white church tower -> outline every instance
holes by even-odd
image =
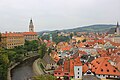
[[[29,32],[34,32],[34,26],[31,18],[29,26]]]

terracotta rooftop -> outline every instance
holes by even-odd
[[[92,72],[95,72],[95,74],[110,75],[115,75],[120,76],[120,72],[114,67],[109,63],[110,57],[101,57],[99,58],[98,58],[92,61],[91,64],[91,68]]]
[[[69,72],[70,70],[70,63],[67,59],[65,62],[64,60],[64,72]]]
[[[74,76],[74,66],[82,66],[82,64],[80,60],[80,57],[79,57],[75,59],[65,60],[64,62],[63,69],[60,65],[54,72],[56,73],[57,72],[62,74],[67,73],[69,74],[66,76]],[[59,75],[58,74],[58,76],[59,76]]]
[[[62,48],[62,51],[67,51],[71,49],[73,47],[71,46],[66,46]]]
[[[23,32],[23,35],[37,35],[37,32]]]
[[[70,76],[74,76],[74,60],[72,58],[70,61]]]
[[[9,33],[2,33],[2,36],[7,37],[16,37],[25,36],[21,33],[19,33],[13,32],[14,33],[11,32]]]
[[[89,69],[87,65],[85,64],[84,63],[82,70],[83,73],[87,72],[88,68]]]

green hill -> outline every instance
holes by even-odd
[[[110,30],[110,28],[114,28],[116,25],[108,24],[97,24],[95,25],[84,26],[80,27],[71,29],[57,30],[51,31],[46,31],[38,32],[38,34],[41,34],[45,32],[49,33],[58,32],[106,32]]]
[[[111,25],[101,24],[103,25],[99,24],[97,25],[93,25],[81,27],[71,29],[61,30],[59,31],[68,32],[79,32],[77,31],[82,32],[103,32],[107,31],[111,28],[115,27],[115,25]]]

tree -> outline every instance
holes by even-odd
[[[83,39],[82,42],[86,42],[86,39]]]
[[[40,38],[43,40],[49,40],[49,35],[45,35]]]
[[[48,50],[48,54],[49,54],[53,51],[52,50],[50,47]]]
[[[43,58],[45,54],[46,52],[47,54],[47,48],[45,43],[41,44],[41,46],[39,48],[38,52],[40,56],[40,58]]]
[[[29,41],[26,40],[25,43],[24,48],[28,51],[36,51],[38,49],[38,45],[39,45],[37,40]]]
[[[78,44],[79,43],[82,41],[78,40]]]
[[[73,33],[71,33],[70,36],[71,40],[73,36]]]
[[[7,54],[0,54],[0,79],[3,80],[8,80],[6,79],[7,77],[7,70],[9,62],[9,60]]]
[[[15,51],[11,50],[9,51],[8,52],[8,58],[10,62],[11,63],[15,61],[16,53]]]

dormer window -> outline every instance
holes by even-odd
[[[108,72],[109,72],[108,68],[107,71]]]
[[[104,65],[107,66],[107,64]]]
[[[113,72],[116,72],[116,70],[113,70]]]
[[[103,72],[103,69],[100,70]]]

